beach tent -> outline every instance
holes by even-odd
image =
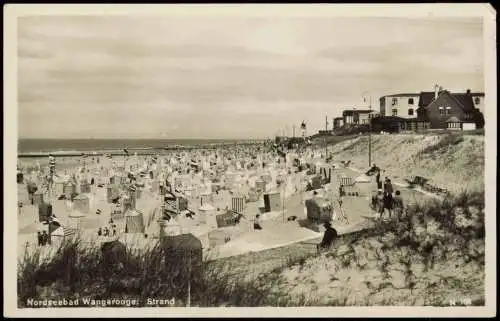
[[[216,215],[217,228],[220,228],[232,226],[236,225],[236,217],[233,211],[225,211],[227,212]]]
[[[244,195],[239,194],[235,194],[237,195],[233,195],[231,199],[231,209],[236,212],[239,213],[243,213],[243,212],[245,209],[245,204],[246,204]]]
[[[265,212],[278,211],[282,210],[282,204],[281,197],[279,192],[273,192],[275,193],[270,193],[264,194],[264,204]]]
[[[76,209],[73,209],[68,216],[69,220],[68,224],[70,228],[76,229],[80,229],[81,228],[81,224],[82,218],[84,218],[86,215],[80,211]]]
[[[91,193],[90,183],[86,180],[82,180],[80,183],[80,193]]]
[[[71,200],[74,195],[75,197],[76,191],[76,187],[74,183],[72,182],[65,182],[63,189],[63,194],[65,195],[66,199]]]
[[[78,210],[84,213],[89,213],[90,209],[90,201],[89,197],[83,194],[79,194],[73,198],[73,205],[74,209]]]
[[[125,229],[125,233],[145,233],[144,217],[143,213],[140,211],[136,209],[132,209],[132,210],[127,211],[125,216],[126,222]]]
[[[48,220],[48,218],[52,216],[52,205],[48,203],[43,203],[38,205],[39,222],[43,222]]]
[[[305,201],[307,212],[307,216],[310,220],[318,222],[331,222],[333,215],[333,208],[332,204],[328,199],[321,197],[314,197],[316,198],[309,199]]]
[[[197,278],[202,271],[203,255],[203,249],[202,242],[197,237],[190,233],[170,236],[166,236],[161,239],[161,246],[164,252],[165,258],[165,263],[167,267],[171,266],[176,268],[176,272],[184,274],[183,279],[188,280]]]
[[[43,204],[44,202],[44,194],[39,190],[37,190],[33,195],[33,205],[37,206]]]
[[[217,227],[216,216],[217,209],[209,203],[206,203],[200,207],[199,208],[199,219],[203,222],[210,228],[215,228]]]

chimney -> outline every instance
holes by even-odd
[[[439,94],[440,88],[440,86],[436,84],[434,90],[435,88],[434,94],[435,92],[434,99],[437,99]]]
[[[469,96],[471,93],[471,89],[467,89],[466,92]]]

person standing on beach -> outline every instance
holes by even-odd
[[[380,177],[380,170],[377,170],[376,177],[377,189],[381,189],[382,187],[382,183]]]
[[[393,189],[391,181],[389,178],[386,178],[384,185],[384,212],[386,208],[387,209],[389,213],[389,217],[393,216],[392,215],[393,201]]]
[[[97,236],[102,236],[103,232],[102,233],[102,229],[101,226],[98,230],[97,234],[99,235]]]
[[[41,246],[43,242],[43,240],[42,233],[39,231],[37,232],[38,246]]]
[[[43,231],[42,236],[42,245],[50,244],[50,237],[47,232],[48,231]]]

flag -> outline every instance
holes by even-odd
[[[128,157],[129,153],[127,149],[123,149],[123,150]]]
[[[303,121],[301,125],[301,129],[304,130],[306,129],[306,125],[304,121]]]

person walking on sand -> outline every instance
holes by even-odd
[[[103,232],[101,226],[98,230],[97,234],[99,235],[97,236],[102,236]]]
[[[102,234],[106,237],[109,236],[109,231],[108,227],[105,227],[104,229],[104,233]]]
[[[404,208],[404,204],[403,199],[399,190],[397,190],[393,199],[393,209],[397,218],[400,219],[403,214]]]
[[[257,214],[254,221],[254,230],[262,230],[261,222],[260,220],[260,216],[261,215]]]
[[[386,208],[387,209],[389,213],[389,218],[392,217],[393,199],[393,189],[391,181],[389,178],[386,178],[384,185],[384,212]]]
[[[377,189],[381,189],[382,188],[382,184],[380,176],[380,170],[377,170],[376,177]]]

